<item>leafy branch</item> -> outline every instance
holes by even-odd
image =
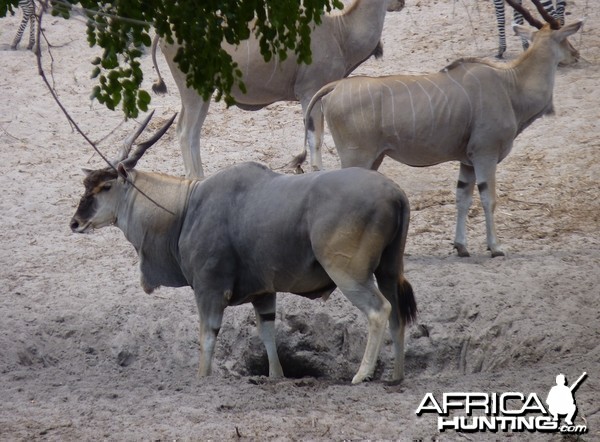
[[[143,77],[140,61],[143,47],[150,47],[152,29],[169,43],[179,44],[175,60],[187,77],[187,84],[208,100],[214,93],[217,100],[223,99],[229,105],[236,103],[230,93],[234,85],[245,91],[241,71],[231,57],[221,46],[222,42],[237,45],[254,33],[259,40],[261,53],[266,61],[276,57],[283,61],[290,52],[296,55],[299,63],[311,63],[310,34],[313,26],[320,23],[323,14],[335,8],[343,8],[341,0],[179,0],[175,2],[160,0],[119,0],[111,2],[88,0],[51,0],[51,14],[69,19],[73,14],[83,14],[87,19],[87,39],[91,47],[98,46],[103,49],[102,55],[93,61],[92,76],[97,82],[90,95],[111,110],[121,106],[126,117],[137,117],[139,111],[146,112],[151,100],[150,94],[141,88]],[[19,0],[0,0],[0,17],[13,12]]]

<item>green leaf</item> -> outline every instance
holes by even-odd
[[[53,5],[52,13],[68,19],[72,16],[70,12],[71,3],[85,8],[88,21],[86,29],[88,45],[102,47],[102,56],[92,60],[92,76],[98,82],[92,91],[92,97],[112,110],[119,104],[127,117],[137,115],[139,110],[146,110],[150,102],[150,95],[141,89],[144,73],[141,68],[142,46],[151,47],[150,25],[167,42],[177,41],[184,46],[178,50],[175,60],[186,75],[186,82],[206,100],[215,92],[215,99],[222,99],[229,105],[235,103],[230,91],[235,85],[245,92],[241,71],[221,47],[223,40],[235,45],[249,37],[252,31],[259,40],[261,55],[269,62],[274,56],[283,61],[291,53],[297,54],[298,62],[311,63],[310,44],[310,32],[314,23],[319,23],[324,12],[343,8],[341,0],[211,0],[180,0],[176,2],[128,0],[111,1],[97,0],[68,0]],[[9,4],[16,5],[19,0],[8,0]]]

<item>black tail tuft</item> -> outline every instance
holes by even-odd
[[[153,92],[157,94],[163,94],[167,92],[167,87],[163,80],[161,78],[154,83],[153,82],[152,88]]]
[[[295,156],[285,167],[287,168],[294,169],[298,172],[301,170],[301,166],[305,161],[307,156],[307,152],[305,149],[303,152]]]
[[[375,59],[378,59],[384,56],[383,48],[383,44],[381,40],[380,40],[375,48],[371,54]]]
[[[398,302],[400,315],[406,325],[416,321],[418,311],[414,294],[411,284],[405,279],[401,277],[398,287]]]

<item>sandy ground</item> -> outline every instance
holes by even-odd
[[[197,315],[191,289],[161,289],[148,296],[140,288],[136,254],[117,228],[107,228],[90,235],[73,235],[68,225],[82,191],[80,167],[102,167],[102,162],[67,122],[40,79],[32,52],[8,50],[20,17],[4,18],[0,30],[0,187],[0,278],[0,440],[113,440],[332,439],[471,440],[504,438],[562,440],[559,434],[524,433],[438,433],[436,415],[416,416],[415,411],[426,393],[462,392],[536,392],[543,400],[560,372],[572,382],[585,370],[589,376],[575,393],[579,410],[576,423],[589,427],[585,440],[600,440],[600,309],[598,300],[600,279],[600,10],[585,0],[569,0],[570,19],[587,16],[586,28],[572,40],[584,58],[578,65],[558,70],[555,91],[556,115],[539,120],[519,136],[509,157],[499,166],[497,224],[508,257],[491,259],[486,251],[483,214],[477,197],[469,219],[470,258],[457,258],[451,248],[455,222],[454,191],[457,163],[416,170],[387,159],[380,170],[406,189],[412,208],[406,263],[407,276],[415,290],[420,313],[418,323],[407,332],[406,379],[399,385],[389,385],[392,349],[387,337],[374,381],[353,387],[349,380],[358,367],[366,336],[365,320],[339,292],[323,303],[283,294],[278,304],[277,335],[287,379],[273,382],[265,378],[265,354],[256,333],[252,308],[245,306],[227,309],[214,360],[215,374],[211,378],[197,379]],[[355,73],[433,72],[461,56],[494,56],[496,49],[495,21],[490,1],[431,2],[408,0],[404,11],[387,16],[383,37],[386,55],[379,61],[369,60]],[[296,103],[280,103],[253,114],[213,104],[203,130],[202,153],[207,174],[241,161],[256,160],[279,168],[302,149],[303,131],[301,111]],[[111,157],[134,123],[89,101],[91,65],[96,51],[87,47],[82,21],[45,17],[44,25],[53,58],[43,44],[45,68],[61,99],[83,130]],[[139,168],[181,175],[184,169],[173,129],[141,161]],[[177,92],[169,74],[170,94],[153,98],[154,129],[180,107]],[[323,158],[328,169],[339,165],[329,134]],[[507,58],[515,58],[521,50],[518,38],[510,36]],[[154,76],[148,56],[143,60],[148,90]]]

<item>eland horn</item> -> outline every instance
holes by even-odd
[[[120,162],[125,168],[127,170],[133,169],[136,165],[139,160],[149,148],[159,140],[169,128],[177,116],[176,112],[151,138],[144,142],[139,144],[132,154],[122,161]]]
[[[539,0],[532,0],[532,1],[536,7],[542,17],[546,22],[550,24],[551,28],[555,30],[560,29],[560,25],[559,21],[550,14],[544,7],[540,2]]]
[[[138,126],[136,130],[127,137],[123,142],[117,156],[111,163],[115,166],[119,163],[127,159],[129,155],[133,145],[135,141],[140,135],[144,130],[153,116],[155,110],[152,110],[142,123]]]
[[[543,26],[543,23],[532,16],[528,9],[517,3],[513,0],[505,0],[512,8],[519,12],[528,23],[540,30]]]

